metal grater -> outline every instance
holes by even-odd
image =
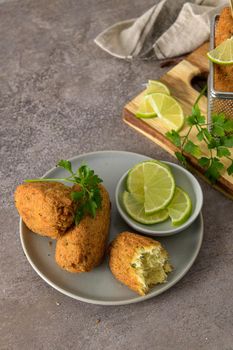
[[[214,88],[214,65],[210,60],[210,72],[208,80],[208,122],[211,122],[211,115],[214,113],[220,113],[220,112],[224,113],[227,117],[232,118],[233,118],[233,92],[226,92],[216,91]],[[215,43],[215,30],[216,24],[219,19],[219,15],[216,15],[213,19],[211,24],[210,43],[210,50],[214,49]]]

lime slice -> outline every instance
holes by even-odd
[[[233,35],[231,38],[226,40],[214,49],[207,53],[208,58],[213,62],[220,65],[226,65],[233,64]]]
[[[172,97],[164,94],[159,93],[155,93],[149,95],[145,97],[150,103],[152,107],[155,111],[158,117],[160,117],[170,128],[175,130],[177,131],[181,129],[184,123],[184,114],[182,109],[179,103]]]
[[[154,80],[150,80],[149,79],[147,88],[145,92],[146,95],[154,93],[162,93],[168,95],[170,95],[170,92],[166,85],[165,85],[159,81]]]
[[[192,209],[192,204],[190,198],[187,193],[180,188],[176,186],[174,196],[171,202],[167,208],[170,217],[172,221],[173,226],[179,226],[186,222],[189,217],[190,217]]]
[[[144,200],[144,208],[146,214],[151,214],[163,209],[168,205],[172,198],[174,194],[175,186],[175,182],[172,174],[170,170],[166,167],[158,162],[149,161],[145,161],[136,165],[133,169],[129,172],[127,180],[127,187],[129,192],[138,198],[142,201]]]
[[[142,102],[141,102],[137,111],[135,114],[138,118],[152,118],[156,117],[156,113],[152,107],[150,103],[147,99],[143,98]]]
[[[132,194],[126,191],[124,191],[123,196],[123,203],[128,214],[136,221],[140,223],[149,225],[164,221],[169,217],[168,212],[166,209],[162,210],[150,215],[146,214],[144,208],[144,203],[139,200]]]
[[[136,165],[129,171],[126,182],[126,186],[127,190],[135,196],[139,201],[144,203],[144,171],[143,164],[146,162],[141,162]]]
[[[171,171],[170,167],[168,167],[170,166],[162,162],[157,160],[152,159],[148,161],[145,162],[153,162],[159,164],[164,167],[170,171]]]
[[[139,163],[131,169],[128,173],[126,184],[127,189],[128,191],[133,193],[137,196],[141,197],[140,200],[144,202],[144,178],[143,167],[139,166],[139,165],[144,163],[147,162],[153,162],[159,164],[164,167],[170,171],[170,167],[166,164],[157,160],[151,159],[152,160],[143,161]],[[128,176],[133,172],[134,173],[132,176]]]

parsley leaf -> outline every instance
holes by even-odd
[[[192,109],[192,113],[191,115],[187,117],[187,123],[190,125],[204,124],[205,122],[205,118],[201,113],[200,109],[197,103],[195,103]]]
[[[225,135],[224,128],[221,126],[217,124],[214,124],[212,128],[212,134],[215,136],[223,136]]]
[[[203,125],[201,124],[205,124],[205,117],[202,115],[201,115],[197,117],[197,120],[198,124]]]
[[[184,146],[184,150],[185,152],[197,157],[201,155],[201,151],[200,148],[196,145],[190,140],[188,140]]]
[[[210,159],[206,157],[200,157],[202,158],[198,159],[198,162],[202,167],[207,168],[208,167],[210,163]]]
[[[211,117],[213,125],[216,125],[223,126],[226,119],[224,114],[222,113],[218,113],[220,114],[213,114]]]
[[[77,226],[80,222],[82,218],[84,215],[84,213],[83,206],[82,206],[78,207],[78,208],[75,213],[75,225]]]
[[[187,162],[185,156],[180,152],[175,152],[175,154],[177,158],[181,163],[182,164],[185,166],[187,165]]]
[[[71,162],[67,160],[60,160],[57,164],[57,166],[61,167],[68,171],[72,174],[73,174]]]
[[[186,120],[187,120],[187,124],[190,125],[196,125],[197,123],[197,121],[195,115],[192,115],[188,116]]]
[[[182,146],[181,145],[181,139],[179,133],[174,130],[171,131],[166,133],[167,138],[175,145],[178,147]]]
[[[227,169],[228,175],[232,175],[233,173],[233,160],[231,164]]]
[[[197,139],[200,141],[202,141],[204,138],[204,134],[203,130],[200,130],[197,135]]]
[[[233,132],[233,120],[229,119],[227,120],[226,120],[223,126],[225,131],[228,132]]]
[[[221,146],[221,142],[220,139],[216,138],[212,138],[209,143],[208,146],[209,149],[213,149],[218,147]]]
[[[232,153],[228,150],[229,149],[223,146],[219,146],[218,148],[217,146],[217,156],[219,157],[230,156],[231,154]]]
[[[224,167],[224,165],[220,162],[218,158],[214,157],[212,160],[210,165],[205,174],[207,174],[206,175],[212,183],[215,183],[216,181],[220,176],[220,172]]]
[[[73,191],[72,193],[71,191],[71,196],[72,200],[76,201],[80,200],[83,196],[84,195],[84,191],[76,192],[78,191]]]
[[[233,147],[233,135],[231,136],[226,136],[221,138],[222,145],[226,147]]]

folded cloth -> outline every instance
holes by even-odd
[[[227,0],[192,0],[188,1],[182,0],[160,0],[151,8],[140,17],[120,22],[108,28],[96,37],[95,43],[110,54],[118,58],[127,59],[138,57],[146,59],[152,58],[161,59],[169,58],[185,54],[193,50],[209,39],[210,30],[210,20],[212,16],[220,11],[228,2]]]

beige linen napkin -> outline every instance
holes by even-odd
[[[135,57],[146,58],[155,58],[160,59],[169,58],[185,54],[193,50],[209,39],[210,30],[210,19],[216,13],[218,13],[223,6],[227,5],[228,0],[195,0],[191,1],[179,0],[160,0],[141,16],[135,19],[126,20],[115,24],[107,29],[96,37],[95,43],[110,54],[116,57],[124,59],[131,59]]]

